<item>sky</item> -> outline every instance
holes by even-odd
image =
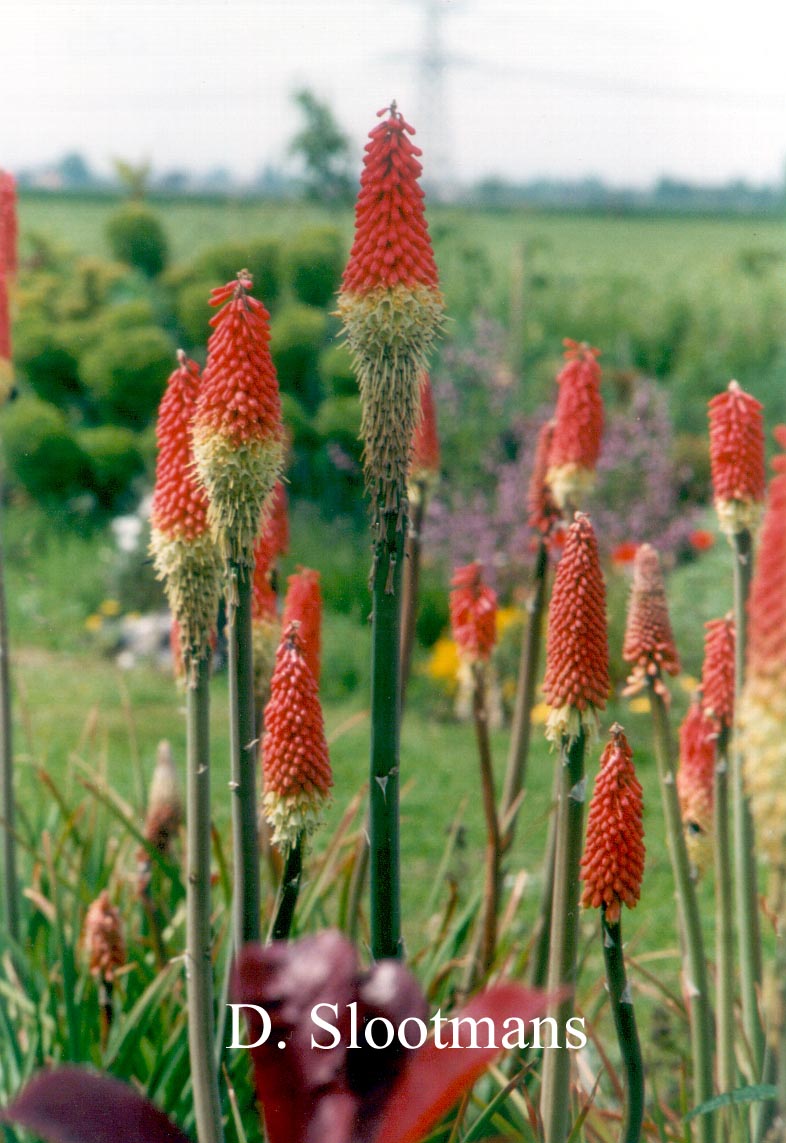
[[[108,170],[113,156],[136,162],[149,158],[158,170],[227,168],[247,178],[267,164],[282,164],[299,121],[291,93],[304,85],[328,102],[359,154],[377,111],[395,98],[405,117],[418,129],[427,169],[430,157],[463,182],[494,174],[513,179],[600,177],[611,183],[644,186],[665,173],[694,181],[782,182],[786,168],[786,71],[781,60],[786,18],[776,0],[752,0],[732,5],[721,0],[541,0],[156,0],[0,0],[0,164],[14,171],[78,149],[99,169]],[[423,64],[427,4],[436,8],[445,65],[438,82],[425,83]]]

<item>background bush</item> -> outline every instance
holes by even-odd
[[[130,265],[150,278],[156,277],[166,267],[168,256],[168,244],[164,230],[156,214],[143,205],[131,203],[121,208],[107,222],[107,237],[113,256],[119,261]]]

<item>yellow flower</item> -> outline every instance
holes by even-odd
[[[687,674],[681,674],[678,678],[678,685],[682,688],[685,693],[692,696],[699,684],[696,678]]]
[[[515,607],[499,608],[496,617],[496,629],[498,638],[502,637],[507,629],[511,627],[522,623],[524,616],[522,609]]]
[[[551,709],[547,703],[540,702],[532,708],[531,717],[532,725],[544,725],[548,719]]]
[[[120,603],[114,599],[106,599],[100,604],[99,611],[102,616],[108,617],[112,617],[116,616],[120,613],[121,609]]]
[[[95,613],[86,618],[84,626],[88,632],[94,633],[100,630],[104,621],[100,614]]]
[[[650,701],[648,697],[644,696],[639,696],[631,699],[629,703],[629,708],[632,713],[648,713],[650,710]]]
[[[459,668],[459,659],[458,650],[454,641],[446,636],[439,639],[435,644],[426,669],[428,675],[437,680],[455,681]]]

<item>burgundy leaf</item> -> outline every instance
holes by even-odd
[[[121,1138],[124,1143],[192,1143],[189,1139],[165,1114],[132,1088],[109,1076],[96,1074],[74,1067],[63,1067],[35,1076],[11,1105],[0,1113],[0,1119],[18,1124],[52,1143],[117,1143]]]

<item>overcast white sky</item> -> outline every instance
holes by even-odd
[[[395,97],[408,120],[429,126],[417,72],[425,25],[422,0],[4,0],[0,1],[0,163],[12,170],[77,149],[101,167],[114,155],[134,160],[150,157],[157,168],[227,166],[243,176],[255,173],[266,161],[281,162],[298,123],[290,93],[301,84],[327,99],[359,149],[378,109]],[[435,0],[444,8],[443,41],[454,62],[445,75],[445,132],[458,176],[466,179],[493,172],[515,177],[599,175],[613,182],[644,184],[663,173],[712,182],[738,176],[757,181],[781,181],[786,161],[786,69],[783,65],[786,16],[777,0],[624,0]],[[430,140],[422,137],[427,166]]]

